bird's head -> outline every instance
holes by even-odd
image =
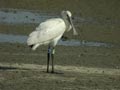
[[[71,12],[67,10],[68,11],[62,11],[61,15],[62,15],[63,18],[69,22],[72,28],[73,32],[74,35],[78,35],[78,34],[73,24],[72,19],[72,13]]]

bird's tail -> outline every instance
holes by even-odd
[[[35,31],[33,32],[32,32],[29,36],[27,40],[27,45],[32,45],[36,44],[37,40],[38,42],[37,36],[37,32]]]

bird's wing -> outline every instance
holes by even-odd
[[[37,27],[35,31],[32,32],[29,36],[28,40],[27,41],[28,45],[37,44],[38,43],[43,44],[48,43],[55,38],[64,33],[64,32],[66,28],[66,26],[63,20],[58,18],[59,19],[50,19],[42,23]]]
[[[40,31],[43,30],[45,31],[46,30],[50,28],[52,28],[59,24],[60,24],[64,21],[62,19],[58,18],[52,18],[54,19],[49,19],[44,22],[43,22],[35,29],[39,31],[40,29]]]

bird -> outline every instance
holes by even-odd
[[[73,30],[73,34],[76,35],[78,34],[73,24],[72,19],[72,14],[69,10],[65,10],[61,12],[61,17],[48,19],[40,23],[33,32],[29,34],[29,36],[27,40],[27,44],[32,50],[36,50],[40,45],[48,45],[47,56],[47,73],[49,73],[49,67],[50,59],[52,63],[51,62],[52,66],[51,64],[52,68],[51,73],[54,73],[54,62],[55,46],[56,46],[58,42],[61,38],[65,32],[67,32],[71,30]]]

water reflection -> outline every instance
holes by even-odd
[[[58,44],[58,45],[71,46],[90,46],[103,47],[113,47],[113,45],[105,43],[97,42],[81,41],[77,40],[68,40],[64,41],[60,40]],[[0,43],[6,42],[13,43],[19,43],[23,44],[26,43],[28,37],[27,36],[19,35],[14,35],[8,34],[10,35],[6,34],[0,34]]]

